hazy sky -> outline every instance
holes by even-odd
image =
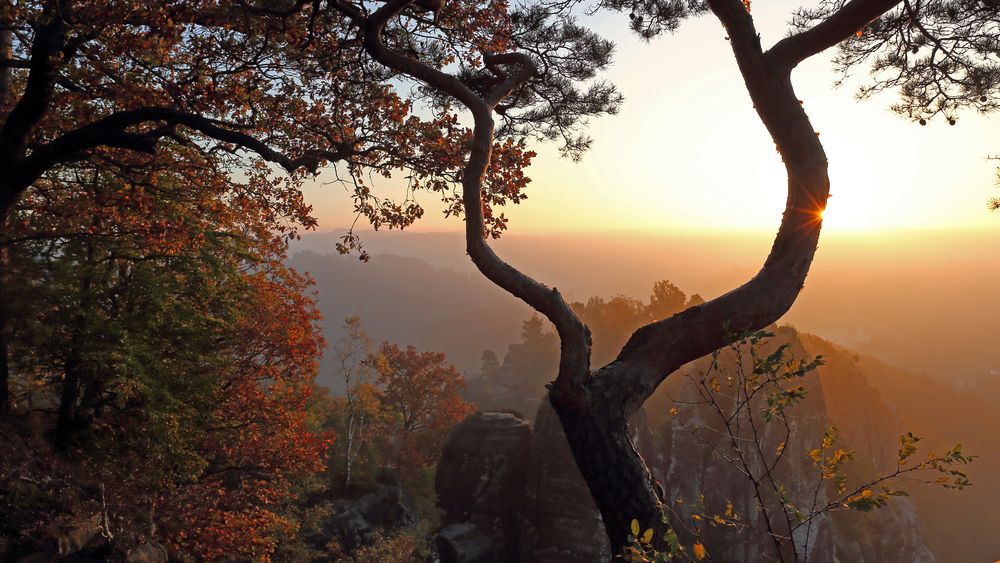
[[[512,230],[522,233],[637,230],[656,232],[711,230],[775,231],[785,199],[784,171],[772,141],[754,112],[720,23],[711,14],[685,22],[678,33],[645,44],[628,31],[624,14],[608,14],[583,20],[618,44],[615,64],[607,76],[627,98],[619,115],[597,119],[588,127],[595,144],[579,164],[560,158],[553,146],[535,145],[539,155],[529,170],[528,201],[505,210]],[[954,127],[938,119],[922,127],[889,111],[894,96],[859,102],[853,98],[863,72],[845,86],[833,90],[832,49],[799,66],[792,77],[797,91],[828,152],[833,195],[825,215],[827,229],[861,231],[908,228],[951,229],[997,227],[1000,215],[986,211],[987,198],[1000,194],[994,183],[995,164],[984,157],[1000,152],[999,119],[963,113]],[[352,221],[350,200],[342,187],[317,183],[306,188],[308,201],[314,205],[321,231],[345,227]],[[752,10],[766,48],[786,34],[785,23],[798,3],[786,0],[754,1]],[[432,194],[417,195],[427,212],[415,230],[456,230],[462,228],[456,219],[444,219]],[[402,198],[403,179],[377,181],[381,193]]]

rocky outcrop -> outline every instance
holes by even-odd
[[[511,561],[548,563],[612,561],[602,521],[566,441],[560,421],[547,401],[542,401],[532,426],[510,414],[486,413],[469,419],[450,436],[438,470],[437,487],[447,526],[437,540],[442,563]],[[673,518],[687,528],[698,527],[714,561],[759,561],[774,557],[774,548],[750,485],[741,471],[723,458],[733,447],[712,406],[698,406],[699,394],[691,385],[708,367],[709,359],[694,363],[667,380],[659,396],[632,420],[633,440],[662,487]],[[839,447],[858,448],[858,456],[845,468],[853,487],[870,479],[882,464],[872,455],[885,451],[892,458],[900,422],[869,384],[855,362],[832,349],[817,350],[792,329],[782,327],[771,345],[788,344],[792,358],[809,358],[821,352],[828,363],[797,382],[806,388],[805,398],[788,412],[791,432],[786,435],[782,424],[767,424],[757,429],[764,452],[787,451],[772,472],[792,505],[806,510],[816,502],[821,507],[837,493],[830,481],[820,481],[817,468],[805,453],[816,447],[831,423],[840,429]],[[887,507],[868,513],[842,510],[816,518],[812,526],[798,527],[793,537],[796,550],[818,563],[900,561],[931,562],[935,559],[921,535],[912,503],[897,497]],[[724,515],[730,502],[742,531],[725,526],[703,526],[707,515]],[[786,533],[789,526],[779,513],[772,521],[777,534]],[[721,365],[735,365],[736,358],[725,353],[717,359]],[[694,541],[678,528],[686,545]],[[508,550],[516,539],[516,554]],[[520,523],[515,531],[511,527],[512,520]]]
[[[831,424],[839,428],[837,447],[858,448],[856,459],[845,467],[851,487],[874,478],[877,467],[885,466],[872,456],[882,453],[895,454],[894,438],[899,425],[850,359],[839,357],[833,349],[816,350],[804,346],[803,339],[792,328],[779,328],[773,346],[787,343],[792,358],[809,358],[821,352],[827,363],[798,381],[806,390],[805,399],[787,411],[792,431],[787,437],[781,424],[764,424],[757,439],[769,453],[779,444],[786,453],[773,471],[791,504],[807,512],[815,503],[820,507],[837,494],[830,480],[820,484],[819,470],[805,453],[816,447]],[[674,399],[661,406],[665,409],[675,405],[681,410],[677,417],[667,417],[659,426],[659,454],[651,465],[678,517],[693,524],[695,514],[724,514],[728,503],[750,528],[739,535],[731,527],[706,527],[704,537],[714,559],[728,561],[757,561],[775,553],[749,482],[741,471],[723,458],[733,452],[728,435],[711,407],[699,404],[700,393],[690,382],[699,380],[708,367],[707,359],[690,365],[667,380],[661,393]],[[906,498],[895,498],[884,508],[867,513],[840,510],[814,519],[812,526],[798,528],[793,538],[800,557],[807,549],[809,562],[826,563],[841,561],[935,561],[919,531],[913,506]],[[788,528],[779,512],[772,521],[778,533],[786,533]],[[724,366],[735,365],[736,360],[724,351],[717,361]],[[754,466],[755,473],[762,474],[761,467]]]
[[[451,524],[442,529],[436,539],[436,545],[441,563],[482,563],[503,561],[503,559],[498,559],[496,538],[489,535],[483,530],[473,524],[466,522],[465,523]]]
[[[611,555],[603,522],[570,449],[558,417],[548,401],[543,401],[536,414],[524,503],[525,509],[520,541],[520,560],[547,563],[609,561]]]
[[[436,489],[439,505],[445,513],[444,521],[448,526],[438,540],[442,561],[511,561],[516,559],[522,498],[531,444],[531,427],[527,422],[510,413],[487,412],[474,414],[453,429],[445,444],[436,475]]]
[[[339,499],[334,501],[330,527],[344,551],[349,552],[360,546],[369,544],[375,540],[377,532],[393,531],[413,524],[417,520],[412,500],[395,477],[383,477],[371,490],[354,499]]]
[[[167,563],[168,559],[167,551],[164,546],[154,541],[145,540],[138,543],[133,549],[129,551],[125,560],[128,563]]]
[[[725,561],[760,561],[774,558],[774,546],[756,502],[752,486],[735,462],[730,437],[712,406],[701,403],[703,390],[691,382],[700,381],[707,368],[705,361],[688,366],[668,380],[664,391],[675,399],[680,412],[661,428],[663,443],[662,453],[652,469],[671,505],[675,523],[702,528],[702,536],[714,560]],[[781,424],[760,424],[757,440],[768,455],[787,440],[781,448],[793,455],[785,455],[774,469],[775,480],[786,488],[793,506],[806,507],[811,505],[817,470],[804,452],[811,450],[822,437],[827,426],[822,389],[814,378],[802,382],[808,390],[805,399],[794,407],[793,431],[787,437]],[[825,563],[836,561],[830,519],[821,517],[810,527],[797,530],[794,540],[800,554],[808,549],[810,562]],[[730,502],[740,524],[751,527],[742,533],[725,526],[699,526],[700,522],[725,515]],[[788,534],[788,527],[782,515],[772,514],[772,525],[776,534]],[[756,475],[764,472],[751,452],[746,455]],[[747,431],[739,434],[738,443],[748,445],[754,441]],[[723,410],[730,408],[723,402],[730,396],[724,392],[717,395]],[[722,366],[733,360],[725,351],[718,360]],[[768,499],[774,498],[765,481],[761,486]],[[757,412],[763,409],[762,399],[751,408]],[[786,545],[785,557],[791,560],[790,545]],[[695,540],[682,533],[682,539],[688,542]],[[769,510],[776,510],[769,499]]]
[[[37,536],[29,539],[20,545],[9,546],[10,553],[0,553],[10,560],[22,563],[40,563],[52,561],[104,561],[111,555],[111,545],[102,533],[100,513],[89,516],[66,517],[48,527]]]
[[[546,563],[608,561],[611,555],[602,520],[569,448],[559,419],[547,400],[543,400],[537,412],[533,426],[515,414],[494,412],[477,413],[456,427],[449,436],[437,469],[436,484],[439,505],[445,513],[445,526],[436,539],[441,563],[501,563],[520,562]],[[644,414],[633,421],[636,442],[643,451],[651,452],[655,443]]]

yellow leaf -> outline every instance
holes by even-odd
[[[697,560],[703,560],[706,556],[706,551],[704,546],[700,543],[695,543],[693,547],[693,552]]]
[[[638,536],[640,531],[639,522],[635,519],[634,518],[631,522],[631,531],[633,536]]]
[[[643,534],[641,538],[641,542],[647,544],[651,542],[653,535],[653,530],[651,529],[647,529]]]

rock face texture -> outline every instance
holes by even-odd
[[[499,558],[498,552],[503,552],[505,545],[497,541],[503,539],[490,535],[473,524],[465,522],[466,523],[450,524],[440,531],[435,543],[441,563],[482,563],[504,561]]]
[[[610,561],[611,555],[601,517],[572,455],[560,422],[548,400],[542,402],[536,415],[524,502],[525,508],[520,540],[520,561],[535,561],[541,563],[558,563]]]
[[[695,515],[724,515],[730,502],[734,511],[749,529],[739,533],[728,527],[703,526],[703,536],[713,559],[724,561],[757,561],[777,558],[750,483],[736,466],[723,456],[735,457],[729,434],[711,406],[700,404],[699,388],[690,382],[700,380],[706,366],[697,362],[666,381],[667,393],[675,398],[680,412],[660,428],[661,442],[660,454],[652,467],[656,479],[661,482],[666,498],[670,500],[677,520],[696,527]],[[817,470],[804,453],[815,447],[827,427],[822,389],[814,379],[801,382],[807,390],[806,398],[794,408],[796,416],[792,421],[793,433],[784,436],[784,427],[777,423],[760,425],[758,440],[769,457],[786,438],[782,448],[792,455],[784,455],[774,470],[776,481],[788,489],[791,503],[799,507],[809,507]],[[831,563],[836,560],[829,518],[821,518],[808,530],[800,528],[793,537],[800,555],[808,547],[809,561]],[[788,526],[782,515],[774,514],[771,519],[776,534],[788,534]],[[768,500],[769,511],[777,508],[766,482],[760,486]],[[761,465],[748,449],[752,470],[759,475],[763,474]],[[739,443],[749,449],[752,439],[741,434]],[[783,552],[787,560],[792,560],[791,545]],[[720,355],[720,365],[730,361],[726,355]],[[763,405],[754,403],[753,410],[761,412]]]
[[[659,449],[650,464],[678,516],[690,523],[695,513],[724,514],[727,501],[751,529],[739,534],[727,527],[706,527],[704,537],[714,559],[726,561],[756,561],[775,557],[773,544],[769,538],[750,485],[739,469],[722,458],[734,453],[717,415],[706,405],[698,405],[698,390],[690,383],[702,377],[708,364],[699,360],[668,379],[663,392],[676,400],[680,415],[655,426],[659,437]],[[858,450],[858,458],[846,466],[849,488],[865,482],[894,463],[896,433],[885,430],[900,426],[860,371],[828,350],[820,350],[827,364],[798,381],[806,390],[805,399],[788,411],[792,434],[786,437],[780,424],[764,424],[760,429],[759,441],[767,452],[775,451],[779,443],[786,453],[773,471],[776,481],[786,490],[791,504],[807,512],[815,502],[819,507],[836,496],[830,480],[818,487],[819,471],[805,453],[817,447],[831,424],[838,429],[838,447]],[[905,498],[896,498],[886,507],[871,512],[837,511],[814,519],[813,526],[796,530],[792,540],[800,557],[808,552],[808,560],[816,563],[906,561],[927,562],[936,560],[920,534],[913,505]],[[787,344],[793,358],[810,358],[815,354],[792,328],[776,329],[777,343]],[[787,534],[788,526],[779,512],[772,520],[777,533]],[[718,361],[722,365],[736,365],[724,352]],[[889,455],[888,460],[873,459],[873,454]],[[754,471],[762,475],[761,467],[754,465]]]
[[[517,557],[519,524],[532,434],[530,424],[510,413],[488,412],[473,414],[453,430],[446,441],[435,479],[439,505],[445,513],[444,521],[448,525],[438,540],[442,561],[514,561]]]
[[[127,554],[126,563],[165,563],[169,560],[167,550],[160,544],[154,541],[145,541],[137,545]]]
[[[546,400],[536,414],[534,428],[514,414],[491,412],[474,414],[454,429],[446,442],[436,477],[436,487],[440,507],[445,511],[444,526],[436,541],[442,563],[530,562],[547,563],[605,561],[611,558],[601,518],[571,454],[557,416]]]
[[[330,528],[343,548],[349,551],[359,546],[371,543],[375,538],[376,531],[394,530],[408,526],[416,522],[416,517],[412,501],[395,478],[385,478],[372,490],[355,499],[342,499],[334,502]]]
[[[611,554],[602,520],[569,448],[558,417],[547,400],[542,400],[532,426],[526,421],[510,413],[488,412],[475,414],[454,429],[446,442],[436,476],[436,489],[439,505],[445,513],[443,528],[436,540],[441,563],[486,563],[569,563],[611,561]],[[643,410],[633,422],[636,444],[646,455],[653,456],[656,443]]]
[[[541,402],[532,426],[513,414],[479,413],[457,426],[448,440],[438,470],[436,486],[446,525],[437,539],[441,562],[590,563],[612,560],[602,520],[568,446],[558,417],[546,399]],[[662,487],[673,517],[693,527],[707,515],[726,513],[727,502],[747,529],[703,526],[703,538],[714,561],[773,561],[774,549],[750,485],[742,473],[720,454],[732,454],[732,444],[711,407],[697,404],[697,390],[690,387],[707,368],[710,359],[691,364],[667,380],[663,388],[632,421],[633,440]],[[805,452],[815,449],[831,424],[839,429],[838,447],[858,449],[858,457],[846,467],[849,486],[858,486],[895,463],[897,435],[906,429],[849,355],[819,345],[788,328],[776,329],[776,344],[788,344],[793,358],[809,358],[822,353],[827,364],[799,381],[807,393],[790,415],[790,436],[779,423],[762,427],[759,439],[764,451],[773,452],[780,446],[786,453],[773,473],[794,506],[807,509],[815,501],[822,507],[836,493],[829,481],[818,489],[819,472]],[[815,519],[809,528],[799,527],[793,537],[796,551],[815,563],[908,561],[928,563],[936,560],[922,537],[913,505],[906,498],[895,498],[887,507],[867,513],[841,510]],[[779,534],[789,530],[779,514],[774,527]],[[720,362],[733,362],[733,358],[720,357]]]

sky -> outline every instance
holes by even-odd
[[[629,31],[625,14],[604,14],[582,20],[618,45],[614,64],[605,77],[617,85],[626,99],[619,114],[593,120],[587,129],[595,144],[579,164],[560,157],[555,146],[535,143],[538,154],[528,172],[532,179],[525,203],[505,209],[511,232],[532,233],[640,231],[650,233],[776,231],[786,196],[784,171],[773,144],[752,107],[721,25],[711,14],[686,21],[677,33],[646,43]],[[1000,214],[987,212],[986,200],[1000,194],[994,180],[995,162],[986,161],[987,155],[1000,153],[999,120],[966,112],[953,127],[939,118],[922,127],[890,111],[893,95],[857,102],[854,94],[865,77],[862,71],[840,88],[833,88],[832,48],[801,64],[792,75],[796,91],[820,136],[829,157],[832,195],[824,217],[826,230],[873,235],[893,230],[978,230],[998,227]],[[324,232],[346,227],[353,221],[349,195],[323,175],[304,190]],[[753,14],[765,48],[783,37],[796,0],[759,0],[753,3]],[[461,230],[459,220],[445,218],[431,193],[416,197],[427,211],[413,231]],[[379,193],[403,198],[404,180],[397,178],[376,182]]]

